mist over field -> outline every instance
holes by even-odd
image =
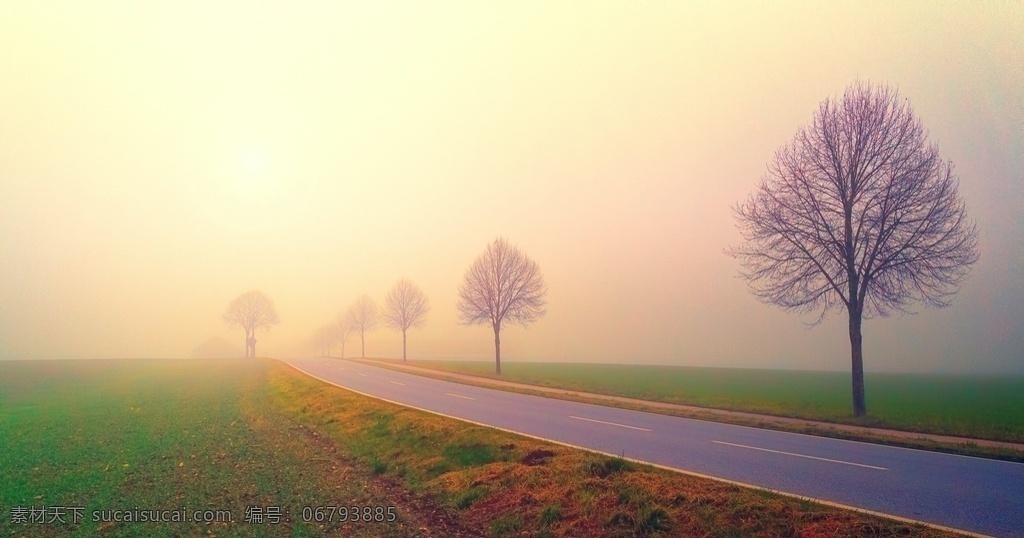
[[[774,3],[765,5],[588,3],[311,4],[178,2],[166,4],[4,2],[0,7],[0,359],[37,358],[241,356],[245,335],[220,319],[230,301],[256,288],[274,300],[280,323],[257,335],[259,356],[306,356],[313,352],[309,337],[365,292],[378,302],[400,277],[416,283],[430,299],[426,325],[409,331],[409,358],[494,359],[491,329],[457,323],[457,289],[471,263],[495,237],[506,237],[539,265],[548,289],[546,315],[533,324],[501,331],[503,361],[575,361],[836,370],[850,369],[846,315],[834,313],[812,330],[815,314],[795,315],[757,302],[738,275],[739,263],[722,251],[741,239],[730,207],[751,195],[772,157],[810,119],[820,103],[858,80],[892,85],[907,99],[943,158],[953,161],[970,217],[978,223],[980,258],[949,308],[864,322],[864,368],[873,371],[1024,373],[1024,5],[1013,3]],[[366,355],[401,357],[401,333],[381,327],[367,336]],[[348,340],[347,355],[359,355],[358,336]]]

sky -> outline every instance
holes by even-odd
[[[864,322],[865,367],[868,371],[1024,373],[1024,4],[1013,2],[174,2],[82,2],[7,1],[0,4],[0,358],[185,357],[211,337],[233,342],[241,354],[243,333],[220,319],[233,297],[256,288],[274,300],[281,322],[258,337],[258,354],[283,357],[311,354],[310,335],[365,292],[379,302],[398,278],[408,278],[425,290],[432,307],[425,326],[409,331],[409,358],[494,359],[491,329],[458,325],[456,292],[468,266],[498,236],[506,237],[540,265],[548,288],[546,316],[527,327],[507,327],[501,336],[504,361],[573,361],[832,370],[850,368],[845,313],[833,312],[822,322],[757,302],[738,275],[738,262],[723,251],[741,240],[731,208],[753,192],[774,153],[810,121],[819,104],[859,80],[896,87],[960,176],[960,190],[980,231],[980,259],[949,308]],[[367,356],[401,357],[401,334],[383,327],[367,335]],[[345,350],[358,353],[357,338]]]

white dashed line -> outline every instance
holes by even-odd
[[[885,471],[887,468],[839,460],[825,458],[801,454],[781,451],[757,447],[720,441],[711,441],[714,443],[768,452],[824,461],[829,462],[855,466]]]
[[[390,381],[390,383],[401,386],[405,386],[405,384],[400,382],[394,381]]]
[[[449,396],[470,400],[475,400],[475,398],[470,397],[446,392],[445,394]]]
[[[650,429],[633,426],[611,422],[581,417],[575,416],[569,416],[569,418],[585,421],[604,424],[609,425],[642,431],[651,432],[652,430]]]
[[[364,377],[368,377],[368,375],[364,373],[358,373],[357,371],[357,375]]]

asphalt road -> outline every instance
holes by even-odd
[[[868,510],[992,536],[1024,536],[1024,464],[937,453],[716,423],[525,395],[443,381],[354,362],[335,359],[286,360],[302,371],[340,386],[395,402],[521,433],[664,466]]]

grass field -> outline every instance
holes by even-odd
[[[850,373],[638,365],[502,362],[502,376],[494,376],[494,362],[435,361],[417,360],[409,364],[446,371],[482,376],[543,386],[714,408],[941,434],[1008,441],[1024,442],[1024,376],[970,376],[868,373],[865,380],[868,417],[854,420],[851,414]]]
[[[404,519],[394,524],[329,525],[302,521],[302,508],[327,504],[335,499],[366,506],[382,504],[359,478],[358,470],[346,467],[326,449],[308,441],[302,426],[279,410],[269,397],[266,362],[246,361],[100,360],[92,361],[0,361],[0,536],[93,536],[99,533],[114,536],[320,536],[326,531],[344,530],[345,536],[416,536]],[[134,510],[184,510],[189,519],[217,519],[222,521],[167,523],[101,521],[115,516],[110,510]],[[245,523],[246,510],[250,505],[264,512],[278,508],[291,521]],[[41,510],[46,523],[14,523],[13,511],[17,508]],[[80,508],[83,520],[74,525],[72,508]],[[66,524],[48,523],[62,510]],[[179,518],[169,511],[159,517]]]
[[[948,536],[942,532],[661,470],[472,425],[361,396],[314,380],[277,361],[162,361],[0,361],[0,536],[284,536],[729,536]],[[302,506],[396,506],[395,523],[302,522]],[[176,510],[180,508],[232,521],[168,523],[92,521],[91,514],[114,510]],[[53,507],[80,507],[86,518],[78,523],[15,523],[12,515],[16,507],[41,510],[49,517]],[[279,524],[245,522],[246,507],[281,507],[284,518]]]

